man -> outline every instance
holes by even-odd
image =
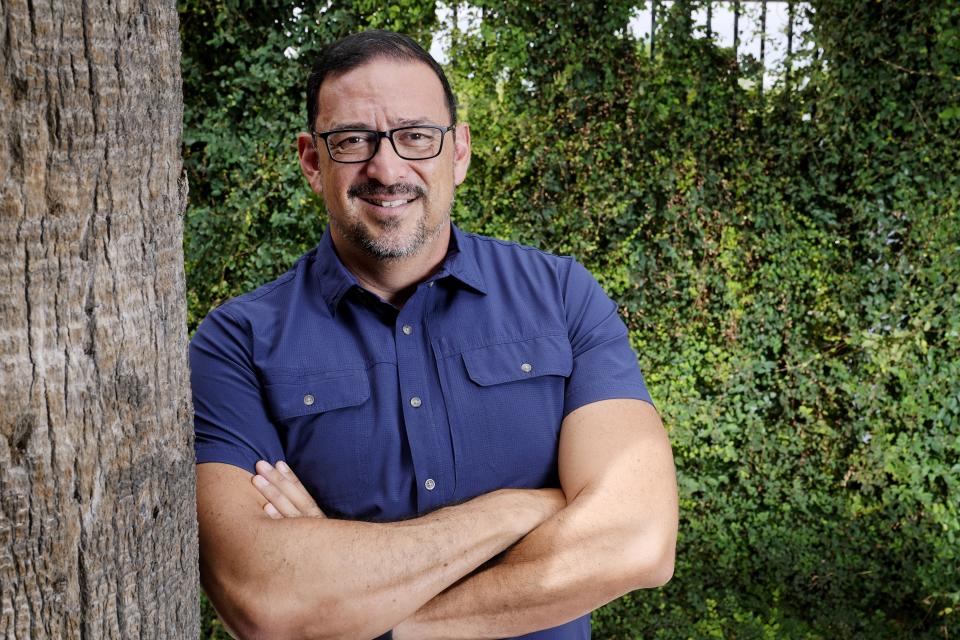
[[[300,165],[312,189],[323,197],[331,221],[319,245],[279,279],[210,313],[191,343],[196,432],[198,509],[203,586],[226,624],[241,638],[374,638],[503,638],[588,638],[590,611],[632,589],[662,585],[672,574],[677,522],[677,495],[670,447],[613,304],[579,263],[524,247],[464,233],[449,222],[454,190],[466,177],[471,148],[470,128],[457,120],[454,96],[437,62],[405,35],[373,31],[350,36],[326,48],[307,83],[308,132],[298,136]]]

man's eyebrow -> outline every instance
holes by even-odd
[[[425,117],[418,118],[412,118],[414,119],[403,118],[396,121],[397,126],[433,125],[434,124],[433,119]]]
[[[336,123],[332,123],[329,127],[329,131],[349,129],[372,130],[372,127],[366,123],[357,121],[356,122]]]
[[[342,130],[376,130],[371,124],[357,121],[351,122],[336,122],[331,124],[328,131]],[[423,117],[417,118],[401,118],[395,121],[391,128],[411,126],[426,125],[436,126],[432,118]]]

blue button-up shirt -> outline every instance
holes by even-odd
[[[418,286],[400,310],[363,288],[337,257],[328,229],[320,243],[277,280],[222,305],[207,316],[190,344],[197,462],[226,462],[253,472],[256,460],[287,460],[325,513],[334,517],[387,522],[418,515],[501,488],[558,487],[557,451],[561,422],[574,408],[609,398],[650,399],[615,305],[586,270],[572,258],[554,256],[531,248],[463,232],[453,226],[448,253],[441,270]],[[524,637],[553,640],[589,638],[589,615],[561,626]]]

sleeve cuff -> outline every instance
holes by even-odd
[[[606,384],[602,386],[598,385],[583,386],[566,393],[563,418],[575,410],[585,405],[604,400],[617,399],[634,399],[647,402],[656,408],[649,393],[645,387],[631,384],[621,385],[612,385]]]

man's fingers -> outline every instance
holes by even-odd
[[[286,517],[299,517],[302,515],[297,507],[282,493],[277,485],[269,481],[267,477],[258,474],[253,477],[252,482],[257,489],[269,503],[264,508],[265,512],[271,517],[275,517],[267,507],[272,505],[279,516]]]
[[[275,467],[263,460],[256,463],[256,470],[258,474],[254,479],[254,485],[282,517],[325,517],[308,492],[290,468],[281,461]]]
[[[289,484],[288,489],[285,494],[291,501],[304,515],[314,517],[323,517],[324,515],[312,497],[292,470],[283,460],[277,462],[276,467]]]
[[[268,502],[262,507],[269,517],[275,519],[280,519],[284,517],[273,505],[272,503]]]

